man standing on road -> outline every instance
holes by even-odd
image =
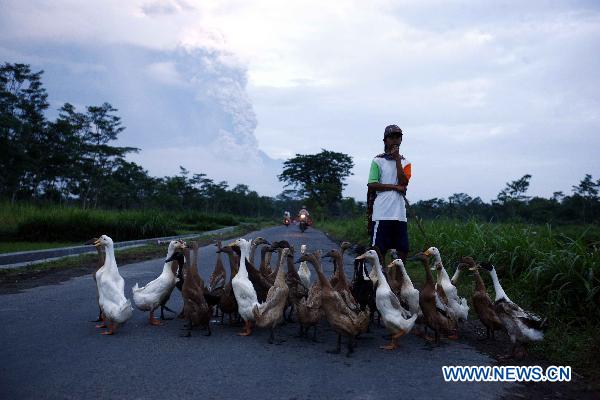
[[[390,125],[385,128],[383,141],[384,145],[384,153],[378,155],[372,160],[368,183],[368,220],[371,237],[371,245],[377,246],[384,257],[387,251],[391,249],[396,249],[401,259],[405,262],[409,249],[409,244],[407,226],[406,208],[404,195],[411,176],[411,164],[400,154],[399,150],[403,136],[402,130],[396,125]]]

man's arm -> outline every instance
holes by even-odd
[[[406,187],[407,186],[403,185],[383,184],[378,182],[373,182],[375,183],[369,183],[367,187],[376,191],[388,191],[392,190],[401,192],[405,192],[406,191]]]
[[[404,186],[404,187],[406,191],[406,186],[408,185],[409,179],[406,175],[403,168],[402,164],[402,160],[404,157],[400,154],[399,153],[399,148],[397,148],[391,153],[395,160],[396,164],[397,175],[398,183],[400,186]]]

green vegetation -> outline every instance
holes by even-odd
[[[545,355],[551,360],[588,369],[600,370],[600,360],[597,356],[600,340],[596,333],[600,327],[600,228],[596,226],[569,226],[554,228],[549,225],[510,224],[502,223],[482,223],[472,220],[465,222],[449,219],[423,221],[423,226],[429,240],[424,238],[415,223],[408,223],[412,252],[434,246],[439,248],[446,267],[451,275],[460,257],[470,255],[479,261],[488,260],[495,265],[504,288],[511,299],[525,308],[549,318],[550,328],[545,341],[535,346],[535,350]],[[344,220],[328,220],[319,227],[333,236],[363,244],[368,244],[365,219]],[[458,293],[470,299],[473,288],[468,272],[461,279]],[[423,283],[424,277],[421,265],[410,263],[407,269],[417,284]],[[488,274],[482,274],[487,283],[488,290],[493,299],[493,289]]]
[[[49,109],[48,96],[42,82],[43,71],[33,72],[28,64],[0,63],[0,172],[0,198],[15,204],[32,201],[38,203],[74,206],[82,209],[129,210],[162,210],[172,212],[194,210],[205,215],[223,213],[259,218],[281,216],[284,209],[297,209],[301,200],[284,197],[277,199],[260,195],[243,183],[230,188],[226,181],[217,182],[202,173],[193,173],[180,166],[179,175],[153,178],[142,166],[126,160],[127,155],[140,149],[113,145],[120,133],[125,130],[115,108],[108,103],[78,109],[67,102],[59,108],[57,118],[48,119],[45,112]],[[148,234],[165,229],[165,220],[150,220],[147,225],[134,224],[136,228],[131,227],[131,218],[138,218],[127,213],[126,220],[119,224],[119,232],[125,235],[139,229]],[[29,229],[46,226],[44,221],[33,221]],[[192,216],[187,223],[202,224]],[[85,224],[85,216],[73,216],[68,219],[80,218]],[[65,222],[59,217],[55,222]],[[110,217],[100,217],[104,221]]]
[[[115,241],[131,240],[175,235],[187,232],[199,232],[216,229],[226,226],[234,226],[240,224],[240,218],[231,215],[223,214],[208,215],[195,211],[173,212],[154,210],[143,211],[139,210],[121,211],[93,210],[83,210],[79,208],[55,206],[39,206],[23,204],[12,205],[7,202],[0,202],[0,239],[4,242],[64,242],[80,243],[104,232],[109,233]],[[10,243],[5,245],[11,247]]]
[[[57,248],[68,247],[81,245],[81,242],[30,242],[22,241],[10,242],[6,242],[2,241],[0,244],[0,254],[4,253],[21,252]]]

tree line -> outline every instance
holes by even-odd
[[[112,144],[125,128],[114,107],[107,103],[78,110],[69,102],[61,106],[54,120],[47,120],[48,96],[41,79],[43,71],[33,72],[29,65],[4,63],[0,68],[0,171],[0,197],[11,202],[30,201],[77,205],[84,209],[97,208],[120,209],[154,208],[174,210],[194,209],[208,213],[229,213],[254,217],[280,215],[282,207],[298,208],[301,200],[284,196],[278,199],[260,195],[243,184],[232,187],[225,181],[215,181],[202,173],[191,173],[182,166],[176,176],[152,177],[142,166],[126,160],[126,154],[138,152],[138,148],[116,146]]]
[[[304,202],[318,215],[350,217],[364,215],[366,208],[364,202],[342,196],[346,178],[351,175],[354,164],[351,155],[322,149],[320,153],[309,155],[298,154],[284,162],[282,173],[278,177],[286,188],[276,197],[262,196],[242,183],[232,187],[225,181],[216,181],[201,173],[192,173],[182,166],[176,176],[152,177],[141,165],[125,160],[128,154],[138,152],[138,148],[112,145],[125,128],[115,108],[109,102],[78,110],[70,103],[62,104],[54,121],[47,118],[48,96],[41,79],[43,71],[33,72],[28,64],[4,63],[0,67],[0,197],[11,202],[28,201],[73,205],[83,208],[196,210],[207,213],[228,213],[253,217],[268,217],[281,216],[283,210],[296,211]],[[416,214],[424,218],[443,216],[462,218],[472,216],[488,220],[519,220],[542,222],[592,223],[600,220],[599,181],[587,174],[569,196],[557,191],[551,199],[526,196],[531,175],[525,175],[521,179],[508,183],[493,202],[487,203],[463,193],[456,193],[446,200],[437,198],[415,202],[412,207]]]
[[[484,203],[480,197],[474,198],[465,193],[455,193],[446,199],[436,198],[416,202],[413,206],[415,214],[427,219],[442,216],[453,218],[466,218],[473,217],[488,221],[516,221],[540,223],[592,224],[600,222],[600,179],[594,180],[591,174],[586,174],[579,184],[572,186],[572,192],[569,196],[560,191],[554,192],[552,198],[545,198],[537,196],[531,197],[526,194],[532,177],[529,173],[519,179],[509,182],[490,203]]]

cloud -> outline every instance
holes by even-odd
[[[592,150],[600,145],[599,77],[600,15],[597,3],[584,1],[507,3],[503,2],[389,1],[328,3],[309,2],[180,0],[117,2],[36,1],[27,3],[8,0],[0,19],[0,54],[21,55],[47,70],[47,82],[58,97],[83,104],[107,100],[117,104],[128,128],[122,136],[123,143],[140,146],[146,169],[177,173],[177,150],[183,159],[202,168],[231,172],[232,181],[247,159],[247,171],[263,163],[258,174],[243,175],[250,187],[257,187],[281,171],[276,160],[298,153],[317,153],[322,147],[351,154],[357,163],[345,194],[364,199],[364,184],[371,158],[381,150],[381,133],[388,123],[398,123],[406,132],[403,150],[414,163],[413,198],[447,196],[459,190],[492,199],[507,181],[532,172],[531,190],[546,196],[559,189],[566,192],[586,174],[599,170],[598,161]],[[169,162],[160,161],[161,149],[168,149]],[[279,192],[276,183],[263,193]],[[63,76],[67,71],[73,79],[70,85]]]

